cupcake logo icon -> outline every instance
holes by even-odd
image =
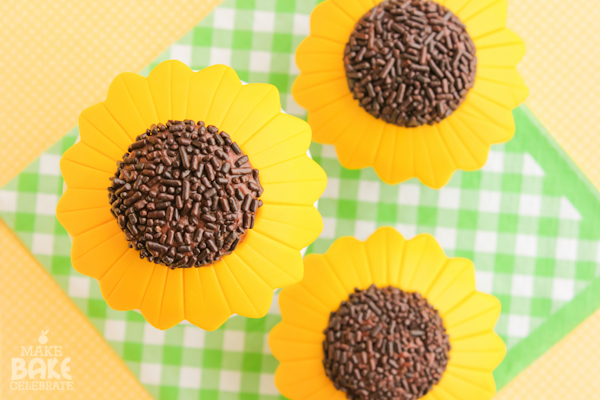
[[[64,354],[63,347],[54,343],[49,343],[48,334],[51,330],[40,330],[38,335],[32,335],[30,345],[21,346],[21,353],[16,357],[11,357],[11,374],[10,387],[11,391],[32,390],[38,391],[43,390],[73,390],[73,379],[71,373],[71,359],[68,355]],[[37,343],[34,341],[37,336]]]
[[[45,330],[47,331],[42,331],[41,336],[39,336],[38,340],[41,345],[45,345],[48,341],[46,334],[48,334],[49,330]]]

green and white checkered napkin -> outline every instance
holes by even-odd
[[[449,255],[469,258],[476,264],[478,289],[495,295],[502,301],[502,312],[496,330],[509,346],[508,356],[495,373],[500,388],[600,306],[600,203],[598,194],[525,107],[515,111],[517,134],[507,145],[494,146],[482,171],[456,173],[445,189],[432,190],[413,180],[393,187],[382,183],[371,168],[353,172],[340,166],[332,146],[311,145],[312,156],[325,170],[330,180],[319,205],[324,221],[324,232],[308,251],[324,252],[337,237],[351,235],[364,239],[379,226],[394,226],[408,238],[425,231],[435,236]],[[78,134],[75,128],[0,191],[0,214],[15,231],[152,394],[161,399],[280,399],[272,379],[277,363],[267,347],[268,331],[280,320],[276,298],[269,315],[259,320],[235,316],[216,332],[205,332],[192,325],[181,324],[165,332],[154,329],[136,312],[111,311],[101,297],[98,282],[74,271],[70,262],[70,242],[66,232],[55,219],[55,208],[64,187],[59,168],[60,155],[73,144]],[[217,63],[231,65],[246,82],[267,82],[278,86],[285,111],[304,118],[306,113],[292,100],[290,90],[297,73],[293,51],[309,31],[309,15],[318,0],[227,0],[149,66],[145,73],[164,59],[179,59],[195,70]]]

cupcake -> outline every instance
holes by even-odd
[[[316,142],[334,145],[341,163],[345,168],[356,169],[372,166],[383,181],[394,184],[416,177],[429,187],[439,188],[446,184],[455,170],[477,170],[485,164],[491,144],[508,141],[514,135],[515,127],[512,110],[525,100],[528,91],[515,67],[526,51],[521,39],[505,27],[507,7],[506,1],[424,0],[326,0],[315,8],[311,16],[311,34],[297,48],[296,60],[301,73],[293,85],[292,92],[296,101],[308,111],[308,119]]]
[[[293,400],[306,399],[461,399],[491,399],[496,392],[492,372],[505,356],[505,345],[493,330],[500,312],[500,303],[495,297],[475,291],[474,267],[468,259],[447,258],[433,237],[425,234],[408,241],[392,228],[381,228],[364,242],[348,237],[338,239],[324,255],[308,255],[305,259],[305,275],[302,282],[282,290],[279,298],[282,320],[270,333],[269,342],[273,354],[280,362],[275,375],[275,384],[283,395]]]
[[[166,61],[155,68],[147,78],[129,73],[119,75],[112,83],[106,100],[83,111],[80,117],[80,142],[65,152],[61,160],[61,169],[67,188],[57,207],[57,219],[73,237],[72,264],[79,273],[99,279],[102,295],[109,306],[117,310],[139,309],[150,324],[165,330],[185,319],[206,330],[215,330],[233,313],[254,318],[263,317],[269,309],[274,289],[298,282],[304,274],[300,250],[315,240],[322,230],[322,219],[313,205],[325,188],[326,177],[322,169],[306,155],[311,138],[311,128],[304,121],[281,112],[279,94],[275,86],[264,84],[242,85],[234,70],[220,64],[195,73],[178,61]]]

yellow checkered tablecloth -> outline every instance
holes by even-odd
[[[0,3],[0,19],[3,29],[0,33],[0,116],[5,128],[1,131],[0,162],[0,186],[5,183],[74,125],[80,110],[102,99],[112,78],[121,71],[138,71],[170,44],[194,25],[218,1],[186,0],[176,2],[167,0],[121,2],[112,0],[102,2],[58,0],[5,0]],[[0,278],[3,312],[0,316],[0,397],[13,398],[116,398],[144,398],[148,395],[101,337],[4,224],[0,223],[0,256],[5,268]],[[528,52],[521,71],[531,90],[529,106],[596,185],[600,188],[600,167],[593,161],[600,148],[600,135],[594,135],[593,117],[600,101],[598,63],[600,35],[583,35],[594,24],[600,11],[593,3],[576,0],[565,2],[554,0],[512,0],[510,4],[509,25],[527,41]],[[591,339],[600,326],[599,312],[557,346],[547,353],[501,392],[497,399],[564,398],[595,398],[599,384],[594,373],[600,351],[600,341]],[[13,392],[9,390],[10,360],[24,343],[36,341],[40,331],[49,329],[52,340],[74,356],[72,367],[76,389],[72,392]],[[22,140],[29,128],[10,130],[11,125],[32,119],[43,128],[35,132],[36,140]],[[571,37],[585,37],[585,41],[574,44]]]

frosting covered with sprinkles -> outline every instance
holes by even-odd
[[[331,313],[323,344],[324,354],[323,364],[327,375],[337,389],[346,393],[348,399],[419,399],[429,392],[440,380],[448,364],[450,347],[449,339],[439,313],[418,293],[408,293],[391,286],[379,288],[373,285],[366,290],[356,289],[337,311]]]
[[[415,127],[427,124],[432,125],[440,122],[452,114],[466,98],[468,91],[474,86],[477,64],[474,45],[463,23],[451,11],[433,1],[425,0],[386,0],[366,13],[357,23],[345,48],[344,61],[349,88],[355,98],[368,113],[389,123],[405,127]]]
[[[129,242],[129,246],[139,250],[141,258],[173,268],[198,267],[211,264],[225,255],[230,254],[245,237],[247,230],[254,226],[255,215],[262,202],[259,198],[263,192],[257,169],[253,169],[248,158],[226,132],[220,132],[217,127],[190,120],[180,121],[169,120],[166,124],[153,125],[131,145],[121,161],[117,162],[117,171],[108,190],[111,210]]]

